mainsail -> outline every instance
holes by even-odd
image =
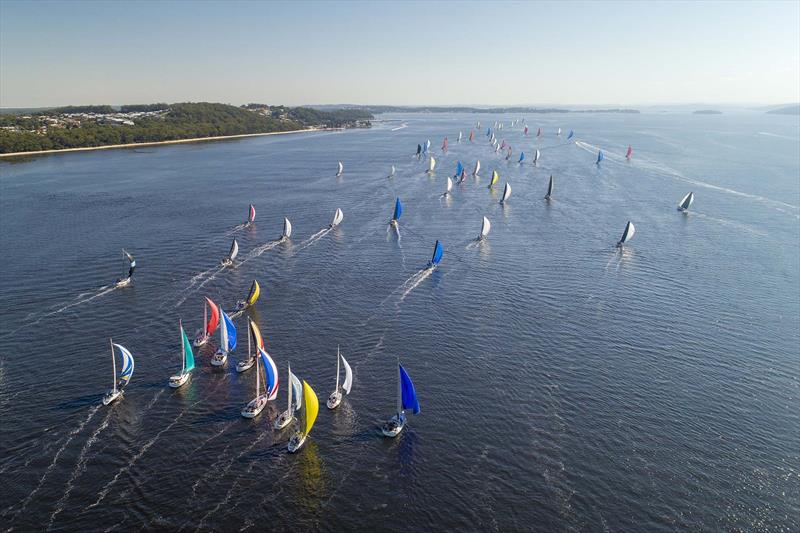
[[[286,216],[284,219],[284,227],[282,237],[287,238],[287,239],[291,236],[292,230],[292,225],[288,218]]]
[[[512,191],[511,188],[510,184],[506,181],[504,188],[503,194],[500,203],[505,203],[510,196]]]
[[[684,211],[688,210],[694,200],[694,196],[693,192],[686,194],[680,202],[678,208],[679,210]]]
[[[625,228],[621,238],[617,245],[618,247],[622,245],[632,239],[635,233],[635,228],[631,221],[628,221]]]
[[[401,202],[399,198],[396,198],[396,201],[393,215],[392,220],[397,221],[399,220],[402,215],[403,211],[402,203]]]
[[[485,217],[484,215],[481,230],[481,234],[480,232],[481,237],[486,237],[490,231],[491,227],[491,224],[489,220],[486,216]]]

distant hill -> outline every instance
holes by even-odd
[[[718,110],[707,109],[705,110],[699,110],[693,111],[693,114],[704,115],[713,115],[722,114],[722,112]]]
[[[768,114],[797,115],[800,115],[800,104],[793,104],[791,105],[767,111]]]

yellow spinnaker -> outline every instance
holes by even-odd
[[[263,349],[264,347],[264,342],[261,335],[260,331],[257,325],[250,319],[250,324],[253,335],[255,341],[257,346]]]
[[[258,299],[260,295],[260,286],[256,280],[254,280],[247,301],[247,306],[252,306]]]
[[[317,417],[319,406],[318,398],[312,388],[308,385],[306,381],[303,381],[303,394],[305,415],[304,420],[304,434],[308,435]]]
[[[492,177],[491,181],[489,185],[489,188],[493,187],[496,184],[499,179],[499,173],[495,170],[493,170]]]

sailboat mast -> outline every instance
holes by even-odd
[[[256,355],[256,396],[257,398],[260,394],[260,375],[259,362],[260,356]]]
[[[335,391],[338,392],[339,388],[339,384],[340,362],[340,354],[339,347],[337,344],[337,363],[336,380],[336,384]]]
[[[208,307],[207,302],[208,301],[204,302],[204,312],[203,331],[203,335],[204,337],[207,333],[207,313]]]
[[[288,365],[288,378],[287,382],[288,386],[288,403],[287,410],[291,415],[292,403],[292,397],[293,387],[291,369],[290,362]]]
[[[402,398],[401,381],[400,368],[399,359],[398,355],[397,362],[397,370],[398,374],[397,389],[397,411],[398,417],[402,412]]]
[[[111,352],[112,357],[113,377],[113,392],[115,393],[117,392],[116,373],[116,366],[114,350],[113,344],[113,340],[111,339],[110,338]]]
[[[183,337],[182,320],[179,320],[180,336],[180,340],[182,355],[182,365],[181,376],[184,373],[186,364],[185,349],[185,343]]]
[[[250,321],[248,318],[248,332],[247,336],[248,340],[248,360],[251,356],[251,330]]]

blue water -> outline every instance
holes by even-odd
[[[3,491],[0,526],[17,530],[219,529],[649,531],[686,530],[797,531],[800,527],[800,127],[797,117],[745,113],[718,115],[527,115],[532,132],[544,128],[541,141],[510,127],[511,116],[440,114],[382,115],[372,129],[57,155],[0,163],[0,481]],[[180,369],[179,318],[191,334],[201,326],[204,295],[230,309],[257,278],[263,295],[249,315],[258,322],[282,376],[279,397],[253,422],[238,413],[254,395],[254,375],[209,366],[217,341],[200,350],[191,383],[173,391],[166,380]],[[323,408],[302,452],[286,454],[290,430],[274,432],[270,422],[286,407],[286,363],[315,389]],[[393,411],[398,356],[414,381],[422,408],[396,440],[380,437],[379,426]],[[97,407],[111,381],[110,338],[133,351],[137,369],[121,403]],[[333,413],[323,406],[334,385],[337,344],[355,371],[353,391]],[[121,247],[137,255],[135,286],[115,290],[108,285],[122,274]],[[515,149],[510,161],[492,152],[483,131],[497,119],[506,124],[497,134]],[[470,173],[478,157],[483,171],[441,196],[460,159]],[[429,137],[439,165],[431,176],[412,153]],[[236,235],[241,250],[236,269],[216,268]],[[423,271],[438,238],[445,244],[443,262],[433,273]],[[398,237],[388,227],[396,196],[405,204]],[[622,253],[613,248],[629,219],[638,231]],[[276,244],[286,215],[295,227],[290,242]],[[241,230],[249,202],[257,207],[256,226]],[[691,190],[696,201],[687,215],[674,207]],[[483,215],[493,222],[487,241],[476,243]],[[340,227],[324,233],[337,207],[346,215]],[[555,137],[555,128],[575,129],[575,144]],[[508,203],[498,204],[505,180],[514,188]],[[543,201],[550,174],[555,180],[554,201]],[[245,317],[239,317],[240,357],[245,349]],[[476,120],[483,122],[473,144],[465,141]],[[494,192],[486,189],[493,169],[501,175]],[[529,165],[536,145],[542,153],[538,168]],[[447,155],[438,150],[445,135],[451,142]],[[607,157],[600,166],[593,165],[600,147]],[[346,165],[343,176],[335,178],[337,159]],[[628,143],[635,149],[632,161],[623,160]],[[516,164],[521,149],[528,164]]]

